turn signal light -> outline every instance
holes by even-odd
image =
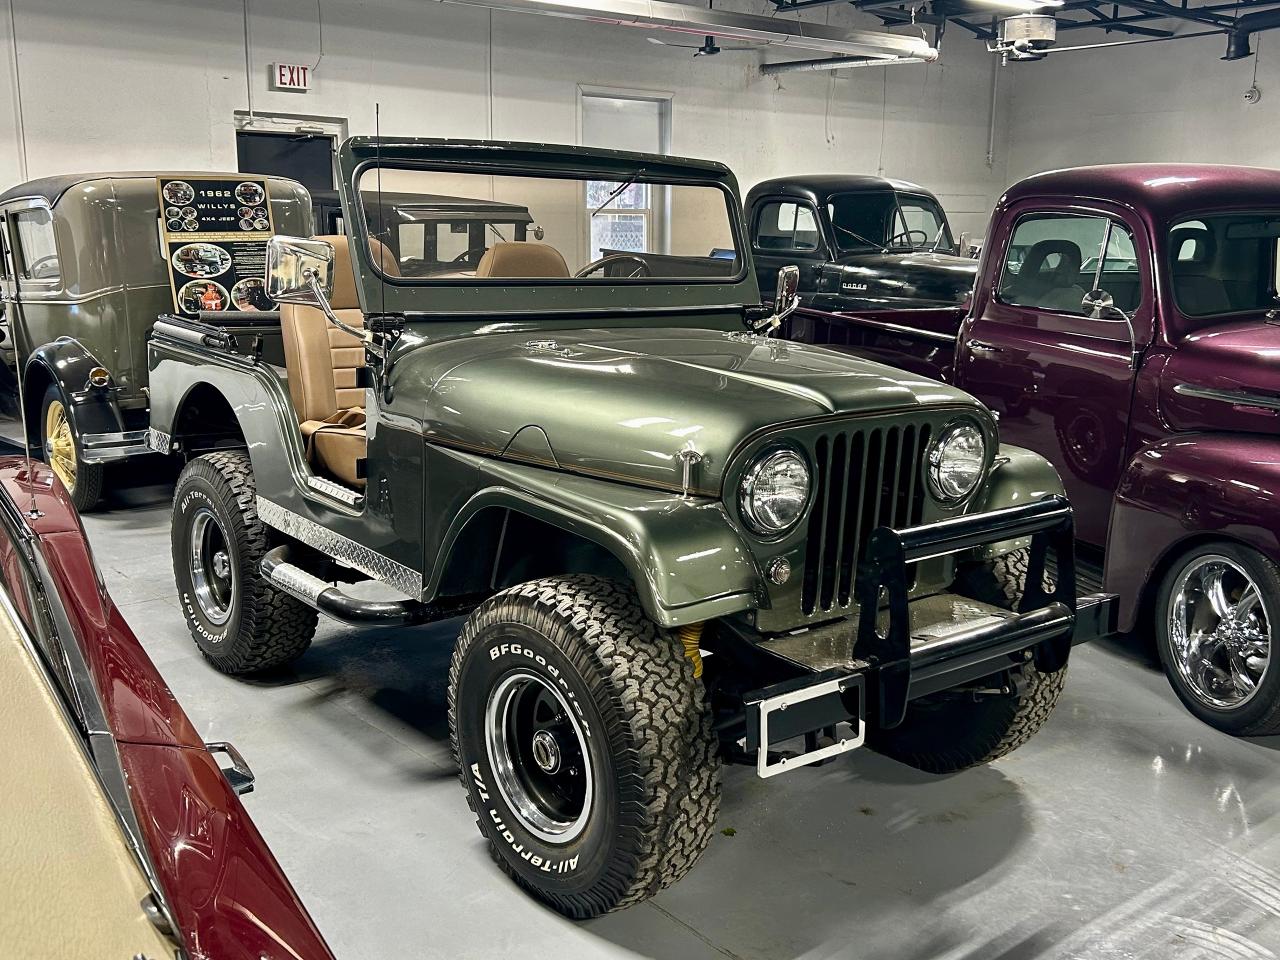
[[[99,366],[90,370],[88,377],[88,385],[92,387],[101,388],[108,386],[110,382],[110,373],[106,368]]]

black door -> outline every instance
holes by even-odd
[[[800,268],[799,292],[803,297],[817,292],[822,269],[829,257],[821,234],[817,211],[808,203],[793,198],[771,197],[756,202],[751,223],[753,255],[761,295],[767,302],[772,300],[776,287],[778,270],[785,265],[794,264]]]

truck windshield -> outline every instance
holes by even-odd
[[[1167,246],[1171,284],[1179,311],[1186,316],[1196,318],[1264,311],[1280,308],[1280,264],[1276,253],[1280,244],[1280,212],[1263,213],[1231,213],[1200,215],[1177,223],[1169,229]]]
[[[930,197],[887,190],[875,190],[834,195],[828,201],[828,214],[841,250],[848,252],[863,252],[876,249],[895,251],[937,250],[943,252],[954,252],[955,244],[942,208]]]
[[[736,246],[731,194],[715,185],[665,183],[638,169],[614,181],[567,175],[494,175],[486,171],[465,172],[385,167],[365,169],[358,182],[365,229],[391,252],[399,280],[413,282],[560,281],[661,283],[706,280],[722,282],[740,277],[744,266]]]

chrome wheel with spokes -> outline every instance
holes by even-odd
[[[587,823],[593,796],[593,770],[582,729],[569,704],[553,684],[534,672],[518,671],[505,677],[490,693],[486,710],[486,748],[499,792],[526,829],[548,843],[567,843],[579,835]]]
[[[1176,666],[1188,689],[1208,706],[1218,709],[1235,709],[1255,698],[1270,664],[1272,618],[1257,583],[1241,565],[1222,555],[1211,554],[1202,556],[1183,568],[1175,581],[1168,611],[1168,634]]]

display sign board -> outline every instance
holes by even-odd
[[[310,67],[304,65],[281,63],[272,63],[271,68],[272,89],[306,92],[309,88],[310,74]]]
[[[256,311],[277,309],[266,295],[264,280],[267,243],[274,231],[266,179],[201,177],[188,179],[158,178],[161,236],[168,263],[175,310],[190,317],[204,311]]]

